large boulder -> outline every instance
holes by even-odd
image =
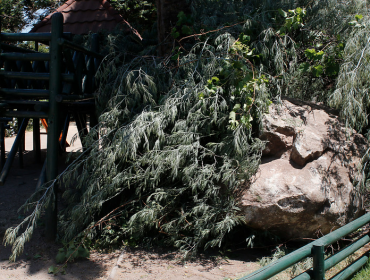
[[[322,106],[286,98],[280,105],[271,105],[269,114],[264,117],[264,131],[260,138],[267,141],[259,170],[244,192],[240,202],[241,211],[246,218],[247,223],[250,227],[267,230],[286,238],[300,238],[315,237],[321,234],[326,234],[363,214],[363,201],[356,185],[359,179],[357,169],[368,146],[364,137],[347,128],[338,121],[338,117]]]

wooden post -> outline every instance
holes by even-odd
[[[1,170],[4,167],[5,163],[5,130],[5,123],[4,121],[0,121],[0,140],[1,158]]]
[[[1,172],[0,177],[0,186],[4,185],[7,176],[12,165],[13,161],[18,149],[21,144],[29,119],[30,118],[24,118],[20,126],[16,137],[12,147],[9,153],[4,166]]]
[[[58,144],[60,130],[59,129],[59,105],[57,101],[57,96],[61,94],[61,76],[62,56],[61,47],[57,41],[63,37],[63,16],[61,13],[57,13],[52,16],[52,20],[50,50],[50,67],[49,96],[49,111],[48,126],[47,149],[47,164],[46,177],[49,182],[55,179],[58,174],[58,166],[59,142]],[[57,233],[57,185],[54,185],[53,191],[54,197],[46,210],[46,238],[49,240],[55,240]]]
[[[33,118],[33,147],[35,160],[37,163],[41,163],[41,154],[40,135],[40,119],[38,118]]]
[[[21,137],[20,143],[18,151],[19,161],[19,165],[22,170],[24,167],[23,153],[25,149],[25,135],[24,133]],[[18,122],[17,120],[18,132],[19,132],[21,124],[22,124],[23,120],[23,118],[17,118]]]
[[[35,160],[37,163],[41,163],[41,154],[40,135],[40,119],[38,118],[34,118],[33,121],[33,144],[34,156]],[[35,46],[35,51],[37,51],[37,53],[39,49],[39,45],[38,41],[36,41],[34,42]]]
[[[0,123],[0,151],[1,149],[0,161],[1,169],[4,167],[5,163],[5,121]],[[0,54],[1,52],[1,33],[2,19],[0,16]],[[0,63],[0,68],[2,67],[2,63]],[[0,81],[0,86],[2,85],[2,81]]]

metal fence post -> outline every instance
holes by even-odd
[[[59,142],[58,144],[59,136],[59,105],[57,101],[57,96],[61,94],[61,74],[62,58],[61,47],[57,41],[63,36],[63,16],[61,13],[57,13],[52,16],[52,20],[50,50],[50,61],[49,102],[48,130],[47,145],[47,166],[46,177],[49,182],[55,179],[58,174],[58,165],[57,165],[59,149]],[[57,185],[54,185],[53,191],[54,197],[46,210],[46,238],[50,240],[55,240],[57,233]]]
[[[316,280],[325,280],[325,274],[324,255],[324,247],[323,245],[319,245],[315,244],[317,245],[313,245],[312,249],[313,261],[313,279]]]

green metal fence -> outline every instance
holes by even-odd
[[[90,125],[97,124],[94,115],[94,108],[95,102],[93,94],[95,88],[94,77],[102,57],[98,52],[97,36],[93,35],[91,48],[87,49],[70,41],[72,34],[63,32],[63,16],[60,12],[52,16],[51,33],[22,33],[18,34],[0,33],[0,132],[1,160],[2,170],[0,176],[0,185],[4,184],[16,153],[18,152],[21,164],[23,160],[23,138],[29,119],[33,118],[34,142],[35,157],[40,161],[40,143],[39,118],[47,119],[47,153],[43,173],[39,177],[51,181],[58,176],[58,155],[64,147],[70,115],[74,115],[79,131],[86,131],[86,114],[90,114]],[[5,159],[4,132],[7,127],[7,122],[13,118],[18,118],[19,125],[17,136],[10,152]],[[57,231],[57,211],[56,202],[46,211],[46,231],[48,239],[55,239]],[[7,43],[10,42],[25,42],[35,42],[35,51]],[[43,42],[49,45],[49,53],[38,53],[38,42]],[[55,197],[55,202],[57,201],[57,187],[54,187]],[[61,132],[63,136],[61,142],[59,139]]]
[[[325,272],[364,246],[370,241],[369,235],[365,235],[352,243],[334,255],[324,260],[324,247],[329,245],[339,240],[349,234],[357,230],[370,222],[370,212],[361,217],[342,227],[316,240],[270,264],[246,276],[239,279],[240,280],[261,280],[268,279],[288,268],[305,258],[312,256],[313,260],[313,267],[309,270],[295,277],[294,280],[303,280],[308,279],[321,280],[325,279]],[[366,253],[353,262],[353,263],[331,278],[333,280],[343,280],[349,278],[365,264],[366,264],[369,258],[369,252]]]

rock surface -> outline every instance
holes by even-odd
[[[363,203],[362,198],[355,186],[358,180],[357,169],[361,159],[368,146],[366,139],[353,131],[346,129],[330,111],[318,105],[291,99],[285,99],[282,105],[271,105],[269,114],[264,117],[264,131],[260,138],[267,141],[259,171],[244,192],[240,203],[241,211],[245,215],[247,223],[250,227],[267,230],[286,238],[303,238],[320,236],[336,229],[363,214]]]

